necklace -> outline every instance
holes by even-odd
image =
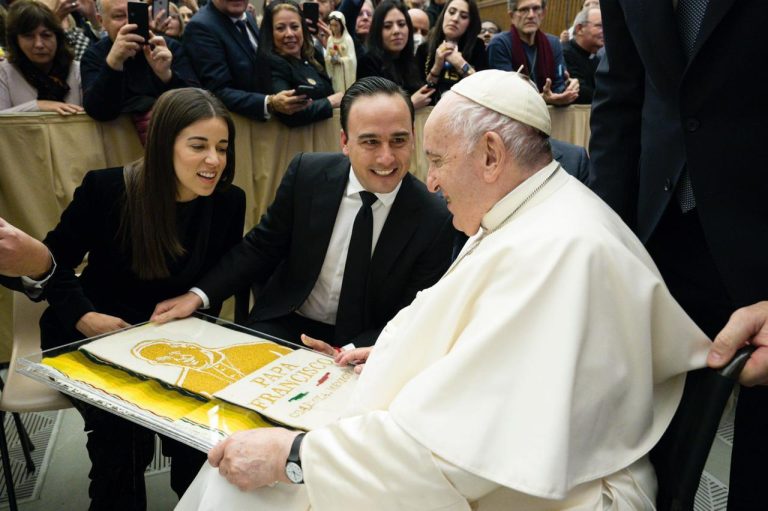
[[[443,276],[443,278],[452,272],[455,267],[466,257],[475,251],[483,239],[499,230],[507,224],[519,210],[525,206],[555,175],[560,170],[560,164],[545,178],[530,194],[521,201],[519,205],[512,210],[496,227],[483,232],[471,247],[460,255],[446,272]]]

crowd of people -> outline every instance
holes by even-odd
[[[436,104],[442,93],[463,78],[483,69],[522,70],[535,81],[548,104],[591,103],[595,70],[602,45],[602,25],[596,0],[586,0],[585,9],[575,20],[572,37],[561,46],[557,38],[540,30],[546,9],[546,0],[509,1],[510,31],[501,31],[493,21],[481,20],[476,0],[461,0],[425,5],[353,0],[317,2],[317,17],[307,17],[300,3],[270,1],[255,18],[253,7],[244,0],[212,0],[200,7],[195,0],[167,4],[167,10],[149,8],[150,34],[147,41],[137,33],[137,25],[128,21],[127,0],[48,0],[26,7],[33,0],[13,1],[5,12],[0,41],[5,57],[0,78],[0,114],[22,111],[53,111],[65,115],[85,111],[96,120],[109,120],[123,113],[132,115],[142,143],[153,103],[165,90],[196,85],[212,91],[231,111],[257,119],[269,119],[272,114],[289,126],[302,126],[331,116],[345,90],[358,78],[377,76],[387,77],[411,93],[416,109]],[[275,14],[293,19],[274,23]]]
[[[41,321],[42,347],[53,347],[146,321],[167,322],[203,309],[215,315],[232,294],[246,304],[250,290],[259,289],[244,325],[334,356],[339,364],[355,363],[360,379],[346,418],[306,434],[277,427],[237,433],[208,453],[211,468],[199,471],[205,457],[182,444],[163,438],[163,451],[173,458],[171,484],[183,510],[229,508],[226,503],[260,498],[293,483],[290,502],[274,509],[525,509],[652,510],[658,488],[650,453],[669,425],[680,401],[687,372],[706,363],[719,367],[744,343],[759,346],[742,375],[744,384],[768,384],[768,308],[765,299],[766,182],[754,160],[764,130],[755,94],[735,92],[760,50],[742,44],[759,33],[744,21],[764,19],[768,10],[756,1],[716,7],[705,0],[681,0],[645,9],[632,0],[586,0],[570,27],[557,36],[542,31],[548,0],[507,0],[509,30],[481,17],[476,0],[341,0],[320,0],[313,9],[291,0],[275,0],[256,13],[246,0],[179,1],[149,14],[150,33],[145,38],[128,19],[128,0],[13,0],[4,15],[4,59],[0,64],[0,113],[39,111],[70,115],[84,111],[99,121],[129,114],[145,147],[144,158],[122,167],[88,172],[57,224],[41,243],[0,218],[0,284],[49,303]],[[235,163],[233,113],[297,127],[332,117],[339,108],[341,153],[296,154],[261,222],[243,237],[245,196],[233,182]],[[77,400],[88,434],[91,509],[145,509],[143,472],[150,460],[154,433]],[[760,474],[768,422],[767,389],[743,387],[738,400],[729,510],[763,510]],[[584,149],[553,139],[549,107],[592,103],[590,158]],[[410,174],[416,109],[432,106],[422,143],[430,167],[424,184]],[[728,64],[733,73],[710,73],[713,63]],[[723,51],[740,42],[741,53]],[[85,270],[74,274],[87,253]]]

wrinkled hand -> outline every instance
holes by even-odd
[[[62,21],[73,12],[79,8],[79,3],[75,0],[58,0],[58,1],[55,7],[54,13],[57,18]]]
[[[306,108],[312,101],[304,95],[296,95],[294,90],[284,90],[271,96],[271,102],[272,108],[276,111],[284,114],[291,115]]]
[[[354,371],[356,374],[360,374],[364,368],[366,362],[372,351],[373,347],[364,347],[345,351],[338,353],[334,360],[336,364],[341,366],[354,365]]]
[[[577,79],[572,79],[568,78],[568,84],[565,90],[561,93],[555,93],[551,91],[552,79],[547,78],[541,94],[547,104],[558,105],[567,105],[578,99],[579,87],[579,83]]]
[[[730,361],[737,350],[746,345],[751,344],[757,347],[746,364],[740,376],[740,382],[748,386],[768,384],[768,301],[764,301],[737,310],[732,314],[728,322],[715,339],[710,350],[707,361],[709,367],[720,368]]]
[[[196,293],[188,292],[183,295],[163,301],[157,304],[150,319],[150,321],[162,324],[175,319],[185,318],[189,316],[204,304],[201,298]]]
[[[0,217],[0,274],[12,277],[26,276],[39,277],[48,272],[52,265],[51,255],[47,247],[42,243],[4,220]]]
[[[137,27],[136,24],[127,24],[120,28],[110,51],[106,59],[107,65],[114,70],[122,72],[124,63],[127,59],[135,56],[141,49],[142,44],[145,42],[144,38],[134,32]]]
[[[278,481],[289,482],[284,471],[285,465],[293,439],[300,433],[282,428],[262,428],[237,432],[214,447],[208,454],[208,460],[211,465],[219,468],[219,473],[241,490],[248,491],[268,485]]]
[[[70,115],[82,112],[85,110],[81,106],[64,102],[48,100],[37,100],[39,110],[43,112],[53,112],[62,115]]]
[[[431,101],[431,97],[434,93],[435,89],[430,88],[425,85],[420,88],[419,90],[412,94],[411,98],[414,108],[417,109],[430,105]]]
[[[166,42],[162,36],[155,35],[150,31],[150,36],[149,45],[143,46],[143,52],[150,67],[158,78],[164,83],[168,83],[172,77],[172,72],[171,68],[172,60],[172,53],[167,47]]]
[[[76,329],[88,338],[129,327],[130,325],[119,317],[93,312],[88,312],[81,317],[76,324]]]
[[[559,37],[562,44],[568,43],[570,40],[570,35],[568,29],[564,29],[561,33]]]

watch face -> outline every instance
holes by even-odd
[[[301,484],[303,481],[303,472],[301,467],[295,462],[290,461],[286,463],[285,471],[286,475],[291,482],[295,484]]]

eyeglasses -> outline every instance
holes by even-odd
[[[534,14],[539,14],[543,11],[543,7],[540,5],[534,5],[536,6],[531,6],[519,8],[516,8],[514,11],[515,13],[523,15],[528,13],[529,12],[530,12]]]
[[[602,29],[603,28],[603,24],[601,23],[595,23],[587,21],[585,21],[584,24],[587,25],[591,25],[598,29]]]
[[[497,29],[493,27],[487,27],[485,28],[481,28],[480,33],[489,33],[494,34],[498,33],[498,29]]]

